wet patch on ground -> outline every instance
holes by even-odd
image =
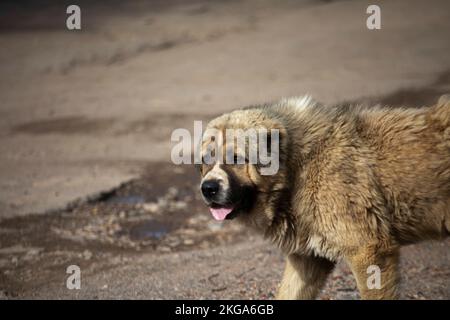
[[[192,131],[193,129],[194,121],[201,121],[205,127],[207,119],[216,118],[217,114],[210,115],[197,113],[159,114],[155,113],[145,117],[145,116],[138,120],[132,120],[128,121],[112,118],[89,118],[85,116],[71,116],[39,119],[19,124],[11,127],[9,131],[12,134],[43,135],[51,134],[62,135],[93,135],[97,136],[101,135],[116,136],[120,136],[134,134],[141,134],[147,136],[149,141],[156,141],[167,140],[175,128],[186,128]],[[204,99],[208,99],[207,95]]]
[[[420,108],[420,107],[433,105],[437,102],[440,96],[450,93],[450,70],[446,70],[439,74],[439,76],[432,82],[422,87],[414,88],[407,88],[401,89],[381,97],[370,97],[362,98],[350,103],[362,103],[368,105],[373,105],[378,104],[383,106],[398,107]]]
[[[38,134],[51,134],[49,133],[66,134],[91,133],[96,133],[110,127],[112,124],[112,119],[89,119],[83,116],[70,116],[58,118],[37,120],[25,123],[12,127],[12,133],[21,133],[37,135]]]

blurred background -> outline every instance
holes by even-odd
[[[197,175],[190,166],[173,166],[170,161],[170,134],[176,128],[193,129],[193,120],[207,120],[221,113],[246,105],[273,101],[282,97],[309,94],[324,103],[354,102],[416,107],[434,103],[441,94],[450,92],[450,2],[446,0],[335,1],[331,0],[244,0],[54,1],[1,1],[0,6],[0,298],[203,298],[272,299],[284,265],[280,253],[259,237],[228,222],[222,224],[213,221],[199,200]],[[405,247],[402,261],[403,299],[450,299],[450,241]],[[347,266],[339,264],[319,298],[324,299],[358,299],[354,281]],[[83,276],[80,290],[68,290],[66,268],[73,264],[80,266]],[[381,7],[381,30],[368,30],[366,7],[375,3]],[[66,7],[76,3],[81,9],[81,30],[68,30]]]

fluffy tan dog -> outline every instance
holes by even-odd
[[[245,159],[244,164],[224,164],[219,161],[201,165],[203,198],[216,219],[235,219],[257,230],[279,247],[287,256],[286,267],[278,295],[278,299],[314,299],[337,261],[343,259],[348,263],[356,279],[362,299],[397,299],[399,246],[427,239],[442,239],[450,233],[450,101],[445,96],[434,106],[417,109],[351,106],[322,106],[308,97],[282,100],[278,103],[241,109],[219,117],[210,122],[207,129],[215,129],[222,133],[226,129],[262,128],[279,130],[279,142],[276,155],[279,161],[279,170],[273,175],[261,175],[261,165],[249,162],[242,150],[233,147],[234,156]],[[380,271],[380,286],[373,288],[368,285],[369,270],[374,267]],[[203,156],[215,139],[205,132],[202,143]],[[230,142],[224,138],[221,147],[226,154]]]

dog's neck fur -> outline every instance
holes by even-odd
[[[294,171],[279,173],[284,176],[286,188],[280,192],[276,192],[269,203],[272,203],[273,218],[264,232],[265,236],[270,239],[286,253],[303,252],[307,251],[308,236],[311,232],[311,225],[314,213],[314,201],[308,201],[302,193],[302,188],[305,179],[304,174],[308,169],[310,162],[320,155],[323,151],[330,135],[340,129],[335,126],[336,115],[329,112],[320,105],[315,105],[300,110],[294,109],[292,113],[287,112],[277,113],[277,107],[272,108],[272,112],[276,113],[285,127],[287,134],[284,138],[296,136],[301,138],[294,141],[287,141],[285,159],[288,165],[281,165],[281,171],[285,168],[294,168]],[[298,191],[294,195],[294,190]]]

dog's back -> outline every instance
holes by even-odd
[[[384,109],[362,112],[361,116],[366,122],[366,139],[377,154],[377,173],[386,200],[391,207],[393,228],[399,241],[410,242],[428,238],[438,238],[449,234],[450,228],[450,103],[447,99],[430,108],[412,109]]]

